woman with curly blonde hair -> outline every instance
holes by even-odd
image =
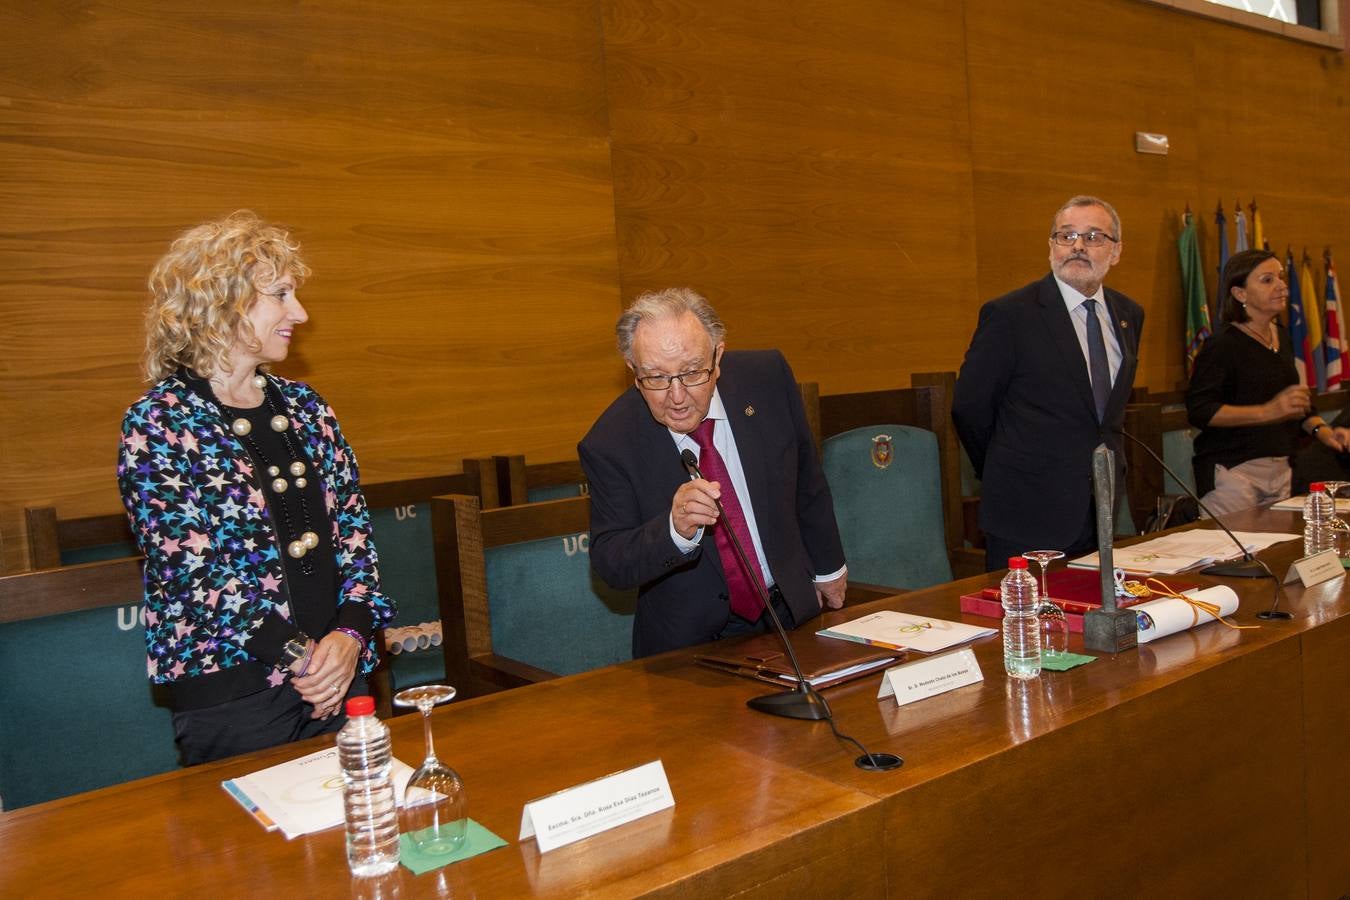
[[[373,633],[393,616],[393,604],[380,590],[376,554],[355,458],[330,407],[309,386],[282,378],[266,369],[285,360],[296,332],[309,318],[296,293],[309,273],[298,244],[286,231],[245,210],[183,232],[151,272],[144,368],[153,386],[125,415],[118,468],[120,491],[145,559],[145,618],[148,673],[154,682],[168,685],[177,740],[185,764],[194,764],[336,730],[341,726],[343,698],[366,692],[364,680],[376,661]]]

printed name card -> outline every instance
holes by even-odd
[[[1301,580],[1304,587],[1308,588],[1345,575],[1345,570],[1336,549],[1329,549],[1294,561],[1283,583],[1290,583],[1296,578]]]
[[[967,685],[983,681],[983,676],[972,648],[966,647],[957,651],[921,659],[888,669],[884,675],[877,699],[893,696],[898,706],[924,699]]]
[[[674,801],[662,763],[658,760],[632,769],[617,773],[526,803],[523,810],[519,839],[536,838],[541,854],[620,825],[673,806]]]

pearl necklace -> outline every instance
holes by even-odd
[[[310,512],[303,491],[308,483],[306,476],[307,469],[291,439],[289,418],[279,412],[269,383],[263,374],[255,374],[251,384],[262,391],[264,399],[273,415],[269,423],[272,430],[280,434],[291,461],[287,470],[294,480],[289,483],[278,465],[269,465],[265,471],[272,479],[270,487],[278,497],[277,505],[281,510],[288,536],[294,538],[287,543],[287,554],[300,562],[301,571],[307,575],[313,574],[313,563],[306,555],[319,545],[319,537],[312,527]],[[267,462],[267,458],[251,435],[253,424],[237,410],[220,401],[221,409],[233,419],[228,423],[232,433],[244,440],[258,461]],[[296,530],[291,519],[289,508],[282,496],[293,484],[297,490],[304,530],[296,539]]]

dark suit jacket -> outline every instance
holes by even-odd
[[[681,554],[668,533],[672,495],[689,477],[668,429],[653,418],[638,390],[632,387],[611,404],[577,447],[588,480],[592,502],[590,555],[593,568],[614,589],[640,589],[632,639],[635,658],[712,640],[724,628],[729,616],[728,590],[713,537],[706,528],[700,546],[687,555]],[[835,572],[845,563],[832,503],[794,377],[778,351],[725,352],[717,386],[731,423],[769,569],[799,625],[820,612],[812,577]]]
[[[1066,549],[1080,535],[1091,507],[1091,453],[1103,441],[1115,452],[1117,496],[1124,491],[1124,455],[1120,431],[1135,372],[1144,315],[1142,308],[1123,294],[1106,288],[1105,301],[1123,357],[1107,407],[1105,422],[1099,424],[1086,363],[1069,314],[1053,275],[984,304],[956,386],[952,415],[959,435],[982,482],[979,521],[984,532],[1049,549]]]

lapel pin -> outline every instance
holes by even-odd
[[[1129,327],[1127,322],[1124,320],[1120,320],[1119,325],[1123,330]]]
[[[755,410],[752,405],[747,405],[744,411],[746,416],[755,416]]]

